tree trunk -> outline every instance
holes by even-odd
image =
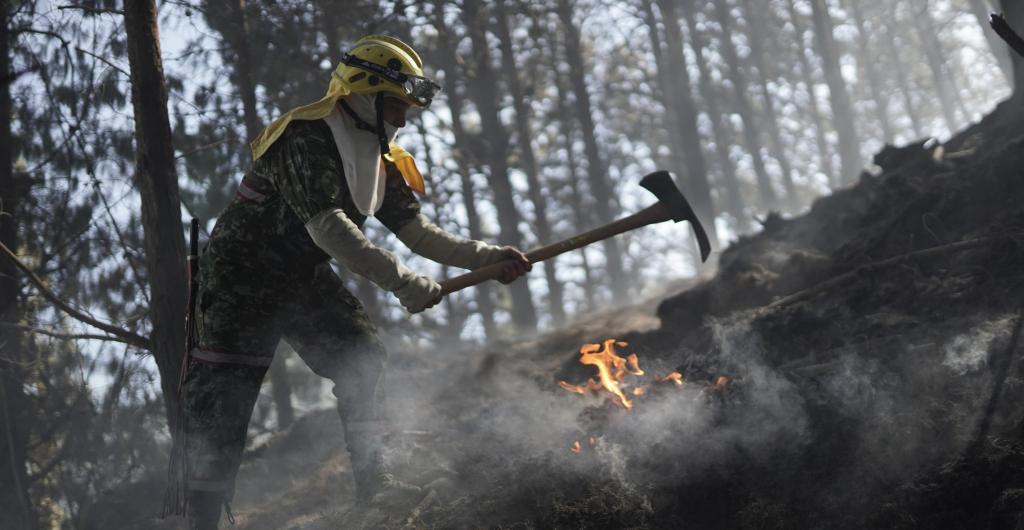
[[[37,523],[28,490],[26,455],[28,439],[27,397],[25,393],[26,369],[21,360],[27,359],[24,333],[5,327],[0,333],[0,485],[0,513],[12,528],[35,529]],[[28,192],[28,175],[13,172],[12,100],[10,88],[11,73],[11,44],[15,37],[9,26],[13,7],[9,0],[0,0],[0,14],[2,21],[0,28],[0,212],[0,242],[16,252],[19,246],[17,223],[20,218],[22,205]],[[0,258],[0,320],[7,322],[22,321],[19,283],[20,273],[11,260]]]
[[[945,71],[944,58],[941,43],[936,34],[938,29],[932,16],[930,3],[926,0],[923,5],[910,15],[929,69],[939,101],[943,117],[950,132],[955,131],[959,123],[956,118],[957,102],[957,97]]]
[[[455,143],[453,153],[458,162],[462,201],[466,214],[470,237],[479,240],[484,238],[480,216],[476,207],[474,185],[469,171],[470,165],[465,149],[472,143],[470,136],[465,130],[461,118],[464,105],[463,96],[457,84],[458,59],[450,31],[444,20],[444,0],[434,0],[434,25],[438,32],[439,65],[444,72],[445,94],[452,117],[452,126]],[[491,340],[497,338],[497,331],[494,315],[495,309],[492,297],[492,287],[488,282],[476,286],[475,295],[477,310],[481,316],[486,339]]]
[[[587,175],[591,193],[594,199],[596,216],[599,223],[606,224],[614,220],[618,213],[619,205],[596,139],[592,105],[586,83],[584,60],[581,49],[579,28],[574,24],[572,6],[568,0],[558,0],[556,8],[557,15],[564,29],[564,46],[568,67],[569,81],[575,96],[575,112],[583,138],[587,162]],[[627,296],[629,286],[624,273],[619,241],[615,238],[610,238],[603,241],[606,270],[613,296],[619,301]]]
[[[272,362],[269,369],[271,380],[271,392],[275,407],[278,431],[286,429],[294,422],[295,416],[292,401],[292,391],[288,375],[286,360],[293,350],[282,341],[278,345]]]
[[[1001,0],[1000,4],[1002,8],[1002,12],[1010,26],[1019,34],[1024,33],[1024,2],[1017,0]],[[1009,53],[1011,57],[1013,69],[1013,78],[1014,98],[1020,99],[1024,93],[1024,58],[1011,49]]]
[[[758,74],[758,81],[763,97],[763,112],[771,145],[771,152],[779,164],[783,183],[786,193],[785,203],[790,210],[794,210],[798,207],[797,200],[797,195],[793,178],[792,164],[786,151],[786,145],[782,138],[781,130],[779,126],[773,96],[769,87],[769,67],[764,58],[764,50],[768,45],[768,40],[762,30],[762,22],[767,26],[767,22],[759,16],[759,6],[755,6],[751,0],[742,0],[741,4],[747,25],[747,34],[750,46],[750,57]]]
[[[814,127],[820,163],[820,169],[828,178],[830,185],[834,186],[838,184],[838,179],[835,170],[830,149],[826,135],[826,127],[822,112],[819,106],[815,90],[816,82],[813,75],[814,70],[809,63],[804,44],[805,29],[800,15],[796,9],[794,0],[787,0],[787,7],[790,20],[797,38],[797,52],[799,75],[806,88],[808,100],[808,107]]]
[[[683,50],[684,46],[676,0],[658,0],[665,28],[665,64],[670,74],[673,90],[662,90],[670,95],[671,104],[666,106],[672,110],[677,130],[678,140],[682,149],[684,164],[679,173],[679,182],[706,230],[713,245],[717,246],[719,242],[715,225],[715,213],[700,134],[697,124],[697,109],[691,95],[692,85]]]
[[[157,10],[154,0],[125,2],[124,13],[131,81],[137,151],[134,181],[139,191],[151,296],[150,309],[152,351],[160,376],[160,382],[171,432],[176,432],[179,403],[178,376],[185,346],[184,325],[186,294],[185,251],[178,185],[167,110],[167,94],[160,52]]]
[[[499,241],[503,244],[522,247],[523,237],[519,227],[523,219],[517,208],[508,172],[509,134],[499,116],[500,94],[497,89],[497,78],[492,70],[490,49],[484,28],[488,26],[486,13],[482,10],[479,0],[464,0],[462,14],[472,45],[473,66],[476,74],[470,79],[471,91],[481,120],[483,156],[489,168],[489,182],[492,189],[500,227]],[[518,331],[531,331],[536,329],[537,317],[528,282],[525,278],[509,285],[512,297],[511,315]]]
[[[991,6],[987,0],[968,0],[969,7],[973,16],[975,17],[985,37],[991,52],[995,58],[998,65],[1008,83],[1013,83],[1013,67],[1011,59],[1011,52],[1002,40],[991,28],[989,22],[989,15],[992,10]]]
[[[763,161],[759,128],[755,120],[754,113],[748,98],[748,82],[741,68],[737,52],[731,38],[732,28],[732,17],[724,0],[713,1],[717,20],[722,29],[721,42],[721,50],[729,69],[729,75],[732,82],[734,94],[734,104],[743,124],[744,141],[752,159],[761,202],[760,207],[765,210],[776,210],[778,206],[778,199]]]
[[[539,178],[539,171],[532,143],[533,134],[530,122],[530,113],[519,77],[519,71],[515,59],[504,0],[499,0],[494,3],[497,22],[496,28],[500,43],[503,71],[507,80],[515,112],[516,132],[528,186],[528,195],[534,209],[534,220],[537,237],[541,244],[550,244],[553,240],[547,204]],[[550,259],[543,262],[544,272],[548,289],[548,306],[555,327],[560,326],[565,320],[563,288],[556,275],[556,259]]]
[[[896,36],[897,30],[900,26],[895,22],[895,9],[886,3],[886,15],[883,30],[890,55],[894,63],[890,69],[895,72],[904,102],[905,111],[910,120],[915,137],[920,138],[923,134],[922,122],[914,101],[913,95],[915,91],[908,78],[903,66],[902,43],[897,42]]]
[[[584,199],[579,187],[579,177],[577,171],[577,162],[573,147],[576,128],[572,110],[568,100],[568,93],[567,82],[563,73],[555,69],[554,75],[557,92],[557,116],[565,139],[566,161],[568,184],[571,192],[570,205],[576,227],[592,227],[593,218],[590,211],[584,203]],[[595,306],[594,289],[590,288],[595,282],[587,254],[587,248],[582,248],[578,251],[581,260],[580,264],[584,274],[584,283],[583,290],[585,303],[589,309]]]
[[[256,87],[253,76],[252,69],[249,22],[246,11],[246,0],[237,0],[237,2],[209,2],[210,6],[219,4],[225,6],[231,30],[224,36],[235,55],[235,62],[233,66],[236,86],[243,104],[244,120],[247,136],[245,146],[248,153],[248,142],[254,139],[261,131],[261,125],[256,106]]]
[[[858,58],[858,68],[864,71],[867,75],[874,105],[876,117],[882,130],[885,144],[892,143],[895,133],[889,117],[888,102],[883,90],[881,77],[876,67],[880,58],[874,50],[871,37],[867,31],[865,20],[860,5],[860,0],[847,0],[847,4],[858,32],[858,39],[860,51]]]
[[[856,128],[855,115],[839,64],[839,54],[833,38],[833,25],[830,14],[824,0],[811,0],[812,16],[819,53],[829,90],[834,124],[838,135],[840,160],[840,173],[842,182],[851,183],[859,174],[863,166],[860,156],[860,140]]]
[[[698,87],[706,111],[712,124],[715,146],[715,152],[718,158],[718,164],[722,173],[722,183],[725,189],[724,198],[724,209],[734,220],[735,229],[739,232],[743,232],[747,229],[749,221],[746,216],[735,165],[730,155],[731,139],[726,126],[722,125],[722,116],[717,95],[711,83],[710,72],[704,53],[706,44],[703,39],[703,35],[696,26],[696,19],[692,10],[683,16],[688,25],[691,49],[693,50],[699,75]],[[645,20],[648,26],[651,42],[662,87],[672,87],[667,75],[667,67],[663,64],[661,40],[657,31],[657,21],[652,8],[651,0],[643,1]]]

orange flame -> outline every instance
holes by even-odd
[[[708,390],[715,393],[721,393],[725,392],[728,381],[729,381],[727,377],[723,376],[719,376],[714,383]]]
[[[683,385],[683,377],[681,373],[677,371],[678,372],[673,372],[659,379],[658,378],[658,382],[672,382],[678,385]]]
[[[638,385],[622,380],[626,375],[641,376],[646,372],[640,368],[638,358],[634,352],[622,357],[616,351],[617,347],[627,347],[628,343],[612,339],[607,339],[598,344],[584,344],[580,349],[579,363],[597,367],[599,381],[592,378],[579,385],[559,380],[559,386],[567,391],[583,395],[595,392],[606,391],[617,398],[612,402],[630,410],[634,404],[629,395],[635,398],[648,395],[651,390],[651,384]],[[677,371],[659,378],[654,378],[653,383],[673,383],[677,386],[682,386],[684,382],[683,375]],[[714,387],[720,391],[724,388],[724,381]]]
[[[571,448],[571,452],[578,454],[581,452],[581,444],[579,440],[575,440]]]
[[[578,394],[585,395],[586,390],[583,386],[575,385],[571,384],[564,381],[559,381],[559,385],[564,389]]]
[[[608,391],[618,397],[621,404],[627,409],[632,408],[632,402],[628,399],[620,386],[620,380],[627,373],[632,373],[639,376],[644,373],[639,368],[636,354],[630,354],[628,358],[623,358],[616,353],[616,346],[624,347],[629,344],[612,339],[607,339],[601,344],[585,344],[580,350],[581,356],[580,360],[582,364],[595,366],[599,372],[600,384]]]

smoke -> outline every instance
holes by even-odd
[[[1013,319],[1011,315],[1000,319],[981,323],[963,334],[957,335],[944,344],[943,349],[945,356],[942,364],[958,375],[963,375],[977,370],[988,363],[992,342],[1009,336]]]
[[[592,521],[592,527],[661,525],[667,520],[701,527],[729,524],[714,518],[724,513],[743,521],[790,520],[789,506],[867,514],[881,495],[966,442],[986,397],[990,374],[981,368],[1009,331],[1011,318],[1000,315],[957,328],[948,325],[938,337],[930,325],[891,342],[844,347],[838,351],[788,351],[742,316],[708,320],[706,351],[651,354],[638,358],[649,393],[632,397],[631,411],[600,397],[579,395],[560,388],[557,381],[572,372],[571,384],[592,367],[570,369],[578,356],[573,350],[532,341],[484,353],[464,351],[393,352],[384,387],[393,432],[385,456],[400,479],[438,492],[420,515],[434,527],[580,527],[579,521]],[[337,418],[332,411],[311,416],[249,464],[249,475],[239,478],[247,492],[282,488],[281,477],[316,476],[322,503],[324,482],[330,480],[332,496],[352,491]],[[676,369],[683,362],[685,384],[655,383],[656,379]],[[619,353],[645,350],[642,337]],[[718,376],[729,378],[722,392],[712,385]],[[251,470],[271,462],[265,478]],[[339,512],[323,516],[335,522],[348,519]],[[809,367],[792,368],[804,357]],[[297,450],[312,442],[316,450]]]

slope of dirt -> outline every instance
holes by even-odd
[[[302,528],[1020,528],[1024,521],[1024,425],[1015,404],[1024,398],[1024,376],[1018,341],[1024,297],[1024,141],[1020,114],[1006,103],[980,123],[942,145],[922,143],[882,150],[875,160],[881,171],[816,202],[806,214],[791,219],[769,216],[761,233],[740,240],[722,253],[715,276],[664,300],[657,306],[658,327],[642,307],[615,309],[555,334],[477,352],[439,351],[394,354],[387,387],[394,427],[387,455],[399,478],[424,487],[415,499],[390,507],[354,505],[338,423],[329,411],[308,418],[252,455],[242,472],[236,510],[240,529]],[[592,393],[582,396],[559,387],[559,380],[581,385],[595,370],[577,362],[580,345],[614,337],[628,342],[645,373],[625,382],[632,409]],[[657,380],[675,370],[682,374],[682,386]]]

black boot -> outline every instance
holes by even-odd
[[[224,502],[224,492],[191,491],[189,494],[187,514],[187,525],[188,530],[217,530],[221,512],[221,508]]]
[[[384,459],[382,453],[384,438],[379,422],[349,422],[346,426],[346,443],[350,456],[357,499],[388,505],[395,505],[418,501],[422,494],[422,488],[397,480],[391,472]]]

